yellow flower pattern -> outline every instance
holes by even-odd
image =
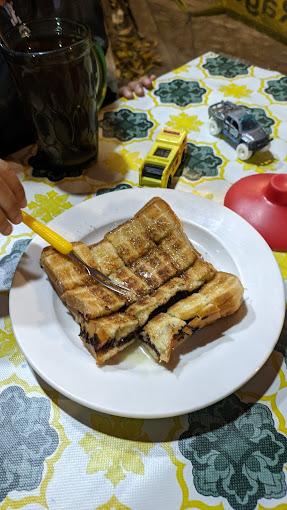
[[[116,496],[112,496],[110,500],[102,505],[98,506],[96,510],[132,510],[131,507],[129,507],[119,502],[119,501]]]
[[[205,192],[207,193],[203,192],[199,192],[198,190],[193,189],[192,192],[195,195],[205,198],[209,200],[213,200],[214,198],[214,197],[213,193]]]
[[[252,93],[252,90],[247,87],[248,86],[243,85],[239,85],[234,83],[229,83],[231,84],[221,86],[219,89],[227,98],[229,96],[238,99],[249,97]]]
[[[99,415],[94,415],[92,419],[92,426],[101,432],[88,433],[80,440],[79,444],[89,456],[87,467],[87,474],[92,474],[99,471],[104,471],[106,477],[115,486],[121,481],[125,479],[127,473],[133,473],[139,475],[143,475],[145,471],[142,457],[148,454],[153,445],[148,442],[148,436],[142,432],[143,420],[122,419],[115,417],[103,417]]]
[[[200,131],[200,127],[204,124],[203,123],[196,115],[189,115],[183,112],[184,113],[182,113],[178,115],[172,115],[171,114],[170,119],[167,123],[167,125],[176,129],[183,129],[187,131],[187,132],[191,131],[198,132]]]
[[[68,201],[69,195],[63,195],[59,194],[53,190],[45,194],[35,194],[35,200],[28,203],[28,207],[31,212],[38,218],[45,222],[49,222],[55,217],[66,210],[72,207],[72,204]]]
[[[121,151],[111,153],[105,161],[106,166],[110,169],[116,173],[120,173],[123,177],[130,170],[138,171],[141,164],[143,160],[139,152],[131,152],[126,149],[122,149]]]
[[[178,68],[173,71],[173,74],[178,75],[188,72],[190,65],[188,64],[184,64],[184,65]]]
[[[287,253],[285,253],[275,252],[274,254],[277,261],[281,270],[283,278],[286,279],[287,279]]]
[[[11,321],[9,317],[4,317],[4,328],[0,330],[0,358],[7,357],[11,363],[17,366],[23,362],[24,358],[19,348],[13,333]]]

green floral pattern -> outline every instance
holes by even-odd
[[[181,166],[181,170],[184,176],[191,181],[195,181],[199,179],[204,176],[217,176],[219,172],[218,171],[219,166],[222,164],[222,159],[216,156],[212,148],[208,146],[199,146],[192,143],[187,143],[187,152],[183,162]]]
[[[272,134],[272,126],[273,126],[275,122],[274,121],[271,117],[268,117],[264,109],[260,108],[250,108],[245,105],[241,105],[239,106],[244,106],[248,113],[252,114],[256,120],[268,134]]]
[[[206,59],[206,63],[202,67],[208,70],[209,74],[213,76],[223,76],[227,78],[233,78],[240,75],[244,75],[248,74],[248,65],[240,61],[231,59],[224,56],[218,56],[214,57],[210,57]]]
[[[102,188],[98,190],[97,189],[96,196],[108,193],[114,191],[128,189],[132,188],[132,186],[128,184],[122,183],[112,188]]]
[[[267,82],[267,87],[265,88],[265,92],[273,96],[273,98],[277,101],[287,101],[287,76],[284,76],[277,80],[271,80]]]
[[[182,107],[186,106],[193,103],[201,103],[203,95],[206,93],[206,89],[202,88],[198,81],[187,81],[179,79],[176,79],[169,82],[164,83],[160,83],[159,87],[155,90],[154,94],[159,97],[161,102],[164,103],[175,104]]]
[[[128,141],[134,138],[144,138],[148,136],[148,131],[153,127],[153,123],[148,118],[146,113],[133,112],[128,109],[122,109],[118,111],[106,112],[104,115],[103,120],[99,123],[103,131],[103,135],[107,138],[116,138],[122,141]]]
[[[179,439],[179,448],[184,457],[192,463],[194,484],[198,492],[203,495],[226,498],[234,510],[254,510],[260,498],[283,498],[286,494],[286,484],[283,466],[287,459],[287,439],[275,429],[272,413],[267,406],[258,403],[252,406],[242,403],[236,396],[232,396],[208,408],[189,415],[189,428]]]

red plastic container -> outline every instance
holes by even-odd
[[[236,212],[250,223],[264,238],[273,251],[287,251],[287,174],[256,174],[241,179],[231,186],[225,197],[224,205]]]

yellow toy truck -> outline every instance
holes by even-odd
[[[187,145],[187,135],[184,130],[180,130],[168,128],[164,128],[159,134],[157,138],[140,169],[139,174],[139,186],[158,187],[164,188],[171,187],[173,178],[176,173],[181,162]]]

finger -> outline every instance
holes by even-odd
[[[128,84],[128,88],[134,93],[136,94],[136,96],[140,97],[144,96],[144,89],[142,85],[138,82],[137,81],[133,81]]]
[[[136,95],[139,97],[143,97],[145,95],[144,88],[141,84],[138,83],[135,88],[134,90]]]
[[[5,182],[9,188],[12,193],[14,194],[16,201],[19,205],[19,209],[22,208],[26,207],[27,203],[24,189],[20,181],[17,176],[12,169],[7,169],[9,170],[3,170],[1,173],[1,177]]]
[[[141,85],[139,81],[133,81],[128,84],[128,88],[133,92],[139,97],[145,96],[144,95],[144,89],[142,85]]]
[[[0,198],[1,208],[3,212],[4,212],[6,216],[12,223],[17,224],[22,221],[20,206],[14,194],[6,183],[1,176],[0,183]]]
[[[23,165],[20,164],[13,161],[9,161],[8,164],[9,169],[11,169],[16,174],[20,173],[24,171],[24,169]]]
[[[119,91],[121,97],[125,97],[127,99],[134,99],[134,95],[132,91],[130,90],[128,86],[124,86],[126,87],[122,87]]]
[[[7,236],[8,234],[9,236],[12,232],[12,227],[10,223],[8,221],[3,211],[0,208],[0,233]]]
[[[8,164],[5,160],[1,159],[0,160],[0,171],[4,170],[4,171],[9,169],[9,165]]]
[[[140,82],[145,88],[150,89],[153,87],[152,78],[148,76],[143,76],[140,80]]]

